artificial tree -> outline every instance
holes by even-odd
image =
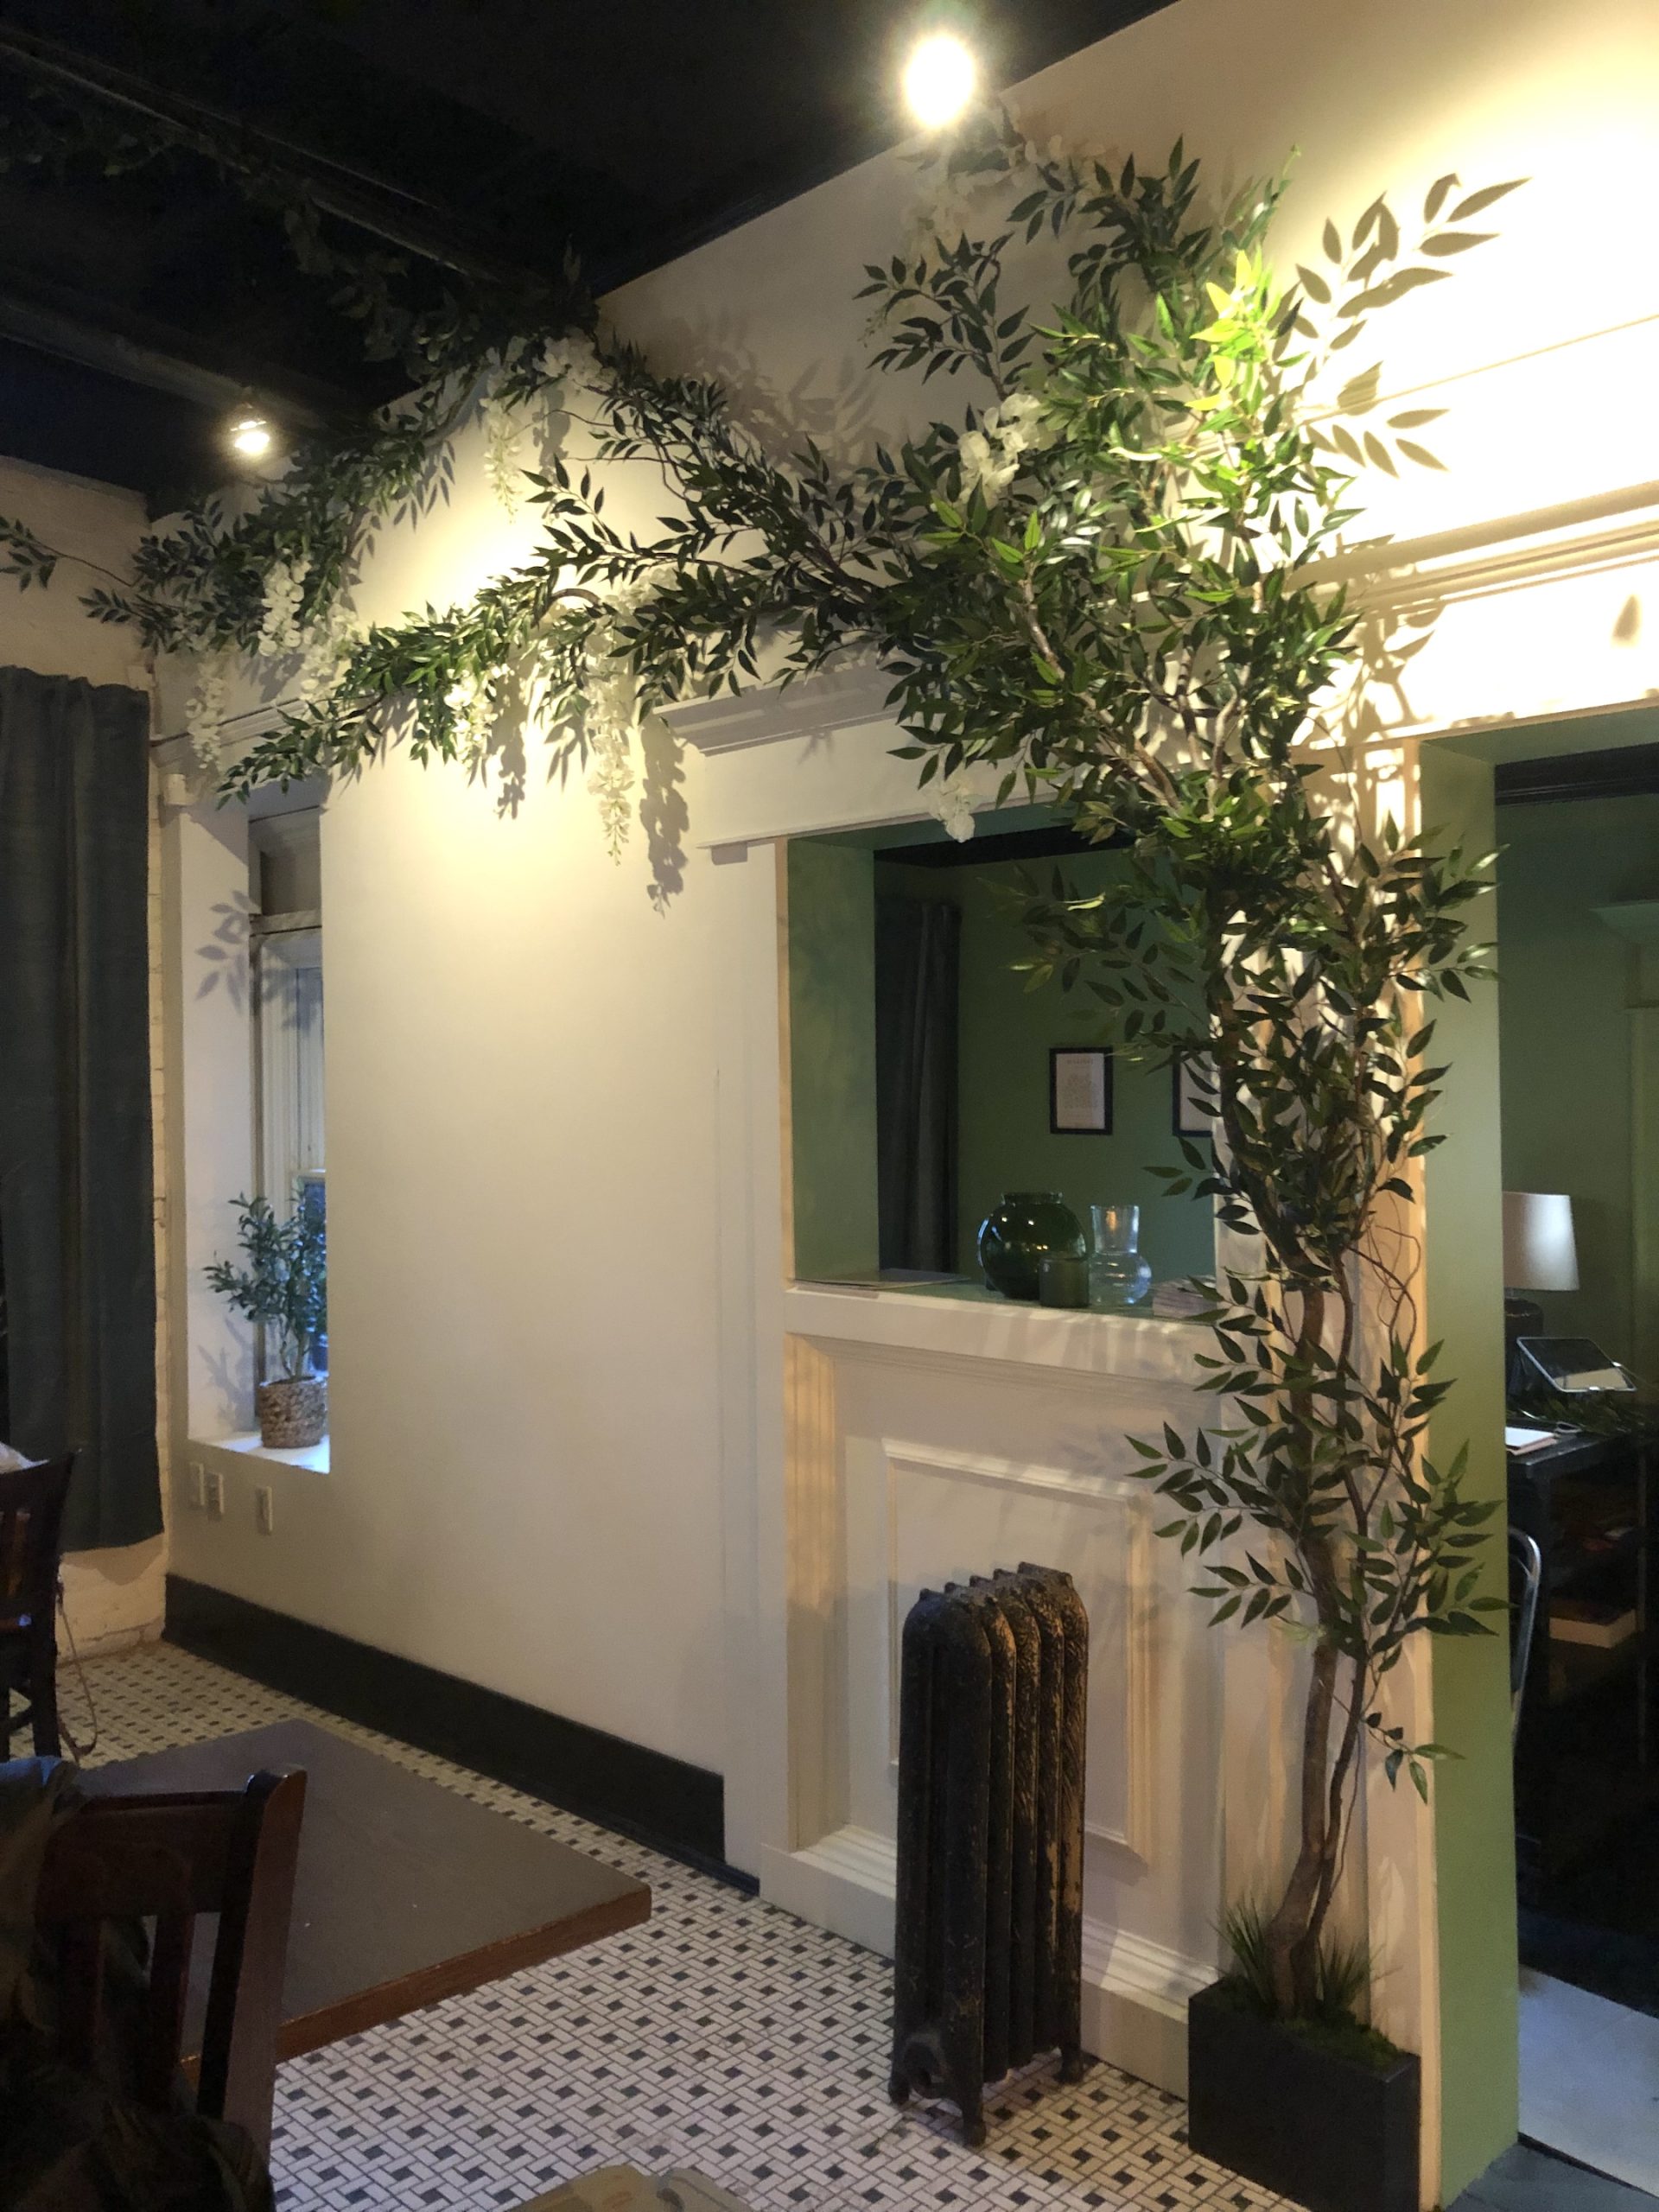
[[[1478,1633],[1484,1505],[1424,1457],[1427,1417],[1450,1386],[1433,1374],[1390,1216],[1413,1201],[1438,1079],[1426,1006],[1480,970],[1463,925],[1482,869],[1384,823],[1374,834],[1340,793],[1341,731],[1330,706],[1357,654],[1355,617],[1316,569],[1353,520],[1357,471],[1439,465],[1415,436],[1437,410],[1381,407],[1381,371],[1334,368],[1380,312],[1489,235],[1463,227],[1515,187],[1434,183],[1411,250],[1382,198],[1283,288],[1263,254],[1277,186],[1208,213],[1182,149],[1156,172],[1031,147],[1003,116],[965,132],[936,170],[942,197],[908,248],[867,271],[880,370],[966,377],[971,404],[855,466],[805,442],[783,458],[736,421],[716,385],[655,374],[637,351],[596,334],[571,346],[461,348],[416,394],[416,417],[443,429],[481,378],[499,464],[519,411],[554,398],[594,469],[557,454],[533,481],[545,529],[531,557],[462,605],[340,635],[326,675],[226,776],[226,788],[363,766],[398,735],[421,755],[486,766],[493,720],[532,687],[552,743],[589,753],[612,837],[626,833],[628,753],[642,713],[693,693],[809,676],[853,650],[879,660],[919,779],[960,830],[968,770],[1058,805],[1089,838],[1128,849],[1122,883],[1085,899],[1058,880],[1026,900],[1034,977],[1091,989],[1124,1044],[1207,1070],[1218,1137],[1173,1176],[1255,1246],[1214,1287],[1216,1423],[1137,1446],[1217,1620],[1299,1622],[1311,1645],[1294,1868],[1261,1932],[1268,1996],[1292,2016],[1319,2005],[1322,1944],[1367,1738],[1423,1792],[1436,1745],[1411,1743],[1383,1717],[1378,1690],[1414,1633]],[[340,632],[365,486],[408,432],[388,416],[352,471],[314,449],[238,518],[205,511],[145,549],[132,587],[92,601],[157,642],[287,651],[296,632]],[[673,508],[643,536],[607,518],[600,479],[626,464],[658,473]],[[1017,296],[1020,247],[1046,236],[1066,246],[1065,298],[1043,315]],[[53,556],[15,524],[1,531],[26,582]]]

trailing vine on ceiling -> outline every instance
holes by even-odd
[[[642,714],[690,695],[807,677],[850,652],[877,659],[918,773],[957,832],[971,827],[965,769],[1058,804],[1091,839],[1128,845],[1122,877],[1092,896],[1033,883],[1024,903],[1033,977],[1093,992],[1105,1027],[1133,1049],[1202,1071],[1217,1132],[1169,1182],[1208,1200],[1258,1255],[1214,1285],[1213,1420],[1136,1446],[1217,1622],[1290,1622],[1311,1643],[1293,1871],[1260,1927],[1264,1996],[1285,2013],[1313,2013],[1327,1985],[1325,1937],[1367,1748],[1424,1792],[1439,1745],[1414,1741],[1390,1714],[1386,1682],[1416,1635],[1472,1636],[1506,1602],[1486,1526],[1495,1505],[1427,1457],[1429,1424],[1451,1389],[1421,1338],[1408,1230],[1445,1067],[1430,1065],[1436,1005],[1486,972],[1465,926],[1486,868],[1367,815],[1363,769],[1345,786],[1338,702],[1357,656],[1357,616],[1316,569],[1357,520],[1357,473],[1440,465],[1421,435],[1440,410],[1384,402],[1380,365],[1344,371],[1382,313],[1492,235],[1469,226],[1516,187],[1438,179],[1408,232],[1381,197],[1286,284],[1266,256],[1276,184],[1211,208],[1181,147],[1158,169],[1033,146],[1002,116],[963,134],[937,168],[938,199],[901,251],[865,271],[877,371],[963,379],[959,410],[855,464],[804,440],[782,455],[741,423],[715,382],[662,373],[572,305],[578,330],[435,353],[431,376],[351,448],[308,450],[241,516],[209,509],[146,541],[131,586],[88,601],[161,646],[327,654],[277,728],[225,772],[225,789],[363,766],[397,737],[422,758],[487,762],[495,725],[530,699],[551,744],[587,749],[612,842],[626,830],[630,751]],[[518,446],[535,429],[554,448],[526,479],[542,526],[529,556],[461,605],[354,627],[348,597],[372,519],[418,486],[482,378],[498,487],[518,495]],[[606,489],[637,466],[666,499],[653,528],[623,527],[606,514]],[[1065,256],[1065,297],[1039,307],[1022,289],[1023,250],[1043,238]],[[12,567],[29,584],[52,556],[9,527]]]

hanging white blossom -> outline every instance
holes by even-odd
[[[493,390],[484,394],[480,404],[485,447],[485,474],[499,504],[510,518],[517,516],[523,504],[524,472],[522,465],[521,448],[525,425],[518,407]]]
[[[963,782],[958,775],[938,779],[929,789],[928,798],[930,811],[943,825],[950,837],[961,844],[972,840],[976,828],[974,810]]]
[[[982,414],[980,428],[963,433],[957,446],[964,498],[978,488],[988,505],[995,507],[1018,472],[1023,454],[1045,444],[1043,402],[1033,393],[1018,391]]]
[[[634,749],[641,720],[638,682],[626,656],[626,642],[617,620],[633,613],[651,598],[657,587],[657,577],[645,572],[612,588],[605,615],[589,631],[584,651],[583,724],[592,763],[587,787],[596,800],[607,846],[613,858],[619,858],[628,834],[634,776]]]
[[[256,651],[261,657],[274,657],[294,651],[302,642],[299,617],[309,563],[302,556],[289,561],[276,560],[266,573],[264,589],[264,608]]]
[[[600,372],[597,354],[591,340],[582,333],[573,333],[564,338],[547,342],[542,358],[542,372],[549,385],[558,386],[563,402],[568,406],[580,391],[598,383]]]
[[[584,728],[592,763],[587,787],[596,800],[607,846],[613,858],[619,858],[627,836],[633,778],[633,745],[639,722],[637,683],[632,670],[616,651],[619,640],[609,620],[605,620],[591,632],[585,653],[585,672],[582,688]]]
[[[923,167],[924,193],[911,211],[901,248],[910,257],[923,255],[937,245],[954,246],[964,235],[973,238],[990,194],[1006,188],[1006,179],[982,171],[950,175],[945,160],[926,162]]]
[[[452,714],[454,737],[460,759],[469,770],[478,770],[484,762],[495,716],[495,702],[486,681],[469,673],[461,677],[446,695],[446,703]]]
[[[321,620],[315,620],[307,632],[294,689],[296,700],[303,707],[318,704],[333,690],[353,641],[349,620],[337,602]]]
[[[217,779],[221,769],[225,711],[227,694],[227,656],[218,652],[204,659],[198,669],[196,683],[185,709],[185,730],[194,757],[203,770]]]

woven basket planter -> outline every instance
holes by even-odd
[[[306,1449],[319,1443],[326,1432],[327,1414],[327,1377],[307,1376],[289,1378],[259,1384],[256,1395],[261,1443],[269,1449]]]

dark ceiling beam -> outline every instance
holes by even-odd
[[[304,190],[318,207],[402,250],[471,278],[516,289],[548,284],[554,272],[504,260],[486,243],[464,233],[438,210],[402,188],[338,163],[276,133],[161,88],[127,71],[83,55],[40,34],[0,23],[0,60],[33,82],[73,98],[93,98],[111,111],[162,128],[177,143],[238,174],[276,178]]]
[[[209,410],[222,411],[253,392],[291,429],[316,429],[329,418],[361,415],[362,404],[349,393],[315,378],[265,368],[239,373],[237,363],[204,358],[202,340],[156,319],[139,315],[103,299],[86,299],[72,289],[8,270],[0,263],[0,334],[36,350],[195,404]]]

